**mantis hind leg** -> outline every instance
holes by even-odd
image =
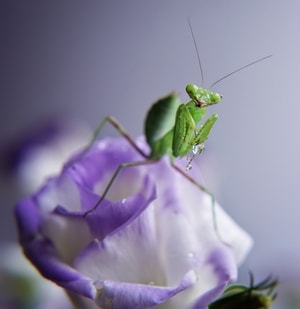
[[[148,158],[148,155],[143,152],[137,145],[133,139],[132,139],[128,133],[123,127],[115,118],[111,116],[106,116],[108,117],[103,118],[99,125],[97,127],[95,131],[91,140],[85,148],[85,149],[81,155],[81,157],[85,155],[86,153],[98,138],[105,124],[108,123],[112,125],[117,131],[120,135],[124,137],[129,143],[142,157],[147,158]]]
[[[151,159],[147,160],[137,161],[130,162],[126,162],[119,164],[112,176],[101,196],[96,203],[90,210],[86,211],[83,215],[83,217],[85,217],[89,214],[93,212],[101,203],[105,198],[110,189],[118,175],[121,171],[122,170],[126,168],[139,166],[144,165],[157,163],[156,162],[159,160],[155,159]]]
[[[216,203],[214,195],[205,187],[201,184],[195,180],[195,179],[185,172],[179,167],[172,162],[171,161],[171,166],[184,177],[202,191],[209,195],[211,199],[211,207],[213,222],[213,227],[217,237],[219,241],[225,245],[230,247],[230,243],[229,245],[222,237],[220,233],[217,221],[216,208]]]
[[[101,196],[95,205],[89,210],[84,213],[82,217],[86,217],[90,213],[94,211],[101,203],[104,199],[112,185],[115,180],[122,169],[129,167],[132,167],[154,163],[158,160],[153,160],[149,159],[142,149],[139,148],[135,142],[130,136],[127,132],[117,120],[111,116],[107,116],[102,120],[94,132],[93,136],[91,140],[85,148],[78,159],[79,160],[87,153],[94,143],[98,138],[105,124],[108,123],[112,125],[116,129],[119,134],[125,138],[128,142],[145,160],[140,161],[128,162],[123,163],[118,166]]]

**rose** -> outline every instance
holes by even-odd
[[[86,153],[75,156],[67,163],[59,176],[48,180],[38,192],[18,203],[15,210],[20,242],[27,257],[44,276],[73,293],[91,298],[100,308],[204,308],[219,295],[227,284],[235,280],[237,275],[237,265],[244,259],[252,244],[251,238],[234,223],[216,203],[216,213],[219,232],[224,242],[220,241],[213,224],[211,198],[171,167],[168,158],[164,158],[157,163],[124,168],[113,183],[105,198],[93,212],[83,215],[95,206],[117,166],[121,163],[143,160],[124,139],[105,139],[95,143]],[[197,177],[196,165],[190,175]],[[139,141],[140,147],[145,147],[145,142]]]

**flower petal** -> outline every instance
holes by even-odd
[[[76,212],[70,212],[59,205],[55,210],[55,213],[64,216],[83,218],[83,215],[88,224],[92,234],[96,238],[100,240],[107,236],[107,235],[120,229],[125,225],[129,223],[141,214],[156,197],[156,192],[154,183],[150,179],[149,177],[145,177],[143,186],[140,191],[136,194],[127,198],[114,202],[104,199],[96,209],[84,216],[87,209],[92,209],[99,199],[100,198],[94,195],[87,198],[86,194],[85,201],[89,200],[89,206],[84,206],[82,211]],[[92,199],[95,201],[91,203]]]
[[[25,254],[40,272],[44,277],[53,281],[64,288],[68,289],[71,291],[90,298],[94,299],[96,295],[96,291],[93,283],[91,279],[83,275],[79,272],[70,267],[66,264],[62,262],[57,251],[55,249],[50,241],[46,239],[39,239],[22,246]]]
[[[100,184],[102,189],[105,187],[112,174],[121,163],[128,162],[137,161],[142,159],[133,148],[128,145],[127,141],[122,140],[121,144],[119,139],[105,138],[96,143],[88,150],[75,155],[65,166],[64,170],[68,173],[75,182],[93,191],[96,185]],[[133,168],[126,169],[128,173],[135,172]],[[132,184],[136,186],[136,181],[129,183],[127,180],[127,186]],[[120,172],[116,180],[117,181],[122,176]],[[98,192],[102,194],[103,189]]]
[[[95,240],[85,249],[79,254],[74,262],[74,267],[86,275],[96,280],[107,280],[145,284],[153,283],[157,285],[165,285],[164,275],[164,271],[161,267],[157,239],[155,218],[153,209],[151,206],[136,219],[132,222],[116,232],[106,237],[101,241]]]
[[[35,238],[40,228],[41,222],[42,222],[42,218],[41,214],[39,210],[30,198],[27,198],[22,200],[16,205],[15,210],[15,215],[17,223],[19,235],[19,240],[21,244],[28,242]]]
[[[112,309],[130,309],[134,308],[139,309],[149,308],[163,303],[189,287],[193,284],[195,280],[193,272],[189,272],[183,279],[177,287],[168,287],[170,288],[148,285],[134,284],[123,282],[117,282],[109,280],[100,280],[96,282],[96,287],[98,290],[98,295],[96,299],[96,302],[100,307]]]
[[[23,248],[24,253],[27,257],[35,266],[43,276],[55,282],[59,285],[72,291],[91,298],[95,298],[96,291],[92,281],[87,277],[83,275],[66,264],[62,262],[60,254],[56,249],[50,239],[44,237],[41,233],[41,216],[34,202],[30,199],[26,199],[19,202],[15,210],[16,217],[19,230],[19,238]]]
[[[94,236],[100,240],[112,232],[116,232],[120,229],[124,228],[125,225],[129,224],[143,212],[156,197],[156,193],[154,184],[150,181],[149,177],[146,177],[142,190],[137,194],[127,198],[122,199],[121,201],[113,202],[107,202],[99,207],[93,212],[87,215],[87,220]],[[103,224],[99,224],[100,221]]]

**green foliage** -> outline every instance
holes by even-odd
[[[255,285],[254,284],[253,274],[250,274],[250,286],[248,287],[244,285],[236,284],[229,286],[224,292],[221,298],[209,305],[209,309],[269,309],[276,297],[276,293],[273,291],[278,284],[278,280],[273,278],[269,275],[265,280]]]

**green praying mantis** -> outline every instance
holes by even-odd
[[[194,157],[200,154],[204,149],[204,144],[216,122],[218,115],[214,112],[202,125],[201,123],[206,113],[207,107],[219,103],[223,97],[220,94],[193,84],[186,85],[186,91],[190,99],[187,103],[181,103],[177,95],[173,93],[159,100],[151,106],[146,116],[144,131],[147,142],[150,148],[150,153],[145,153],[135,142],[123,127],[119,123],[116,119],[110,116],[105,117],[100,123],[94,133],[94,137],[86,148],[87,151],[98,137],[103,127],[106,123],[110,123],[129,143],[142,157],[143,159],[139,161],[121,163],[116,169],[98,201],[90,210],[86,211],[83,215],[85,217],[94,211],[102,202],[122,169],[137,166],[157,163],[164,155],[169,155],[171,166],[184,177],[193,184],[211,197],[212,212],[214,229],[219,239],[222,239],[218,231],[215,212],[215,200],[214,196],[205,186],[198,182],[186,172],[191,169]],[[220,81],[256,63],[271,57],[270,55],[252,62],[226,75],[215,82],[211,87]],[[185,171],[175,164],[175,159],[189,156],[191,153],[192,155],[187,164]],[[198,49],[190,23],[189,24],[196,49],[202,78],[203,82],[203,74]]]

